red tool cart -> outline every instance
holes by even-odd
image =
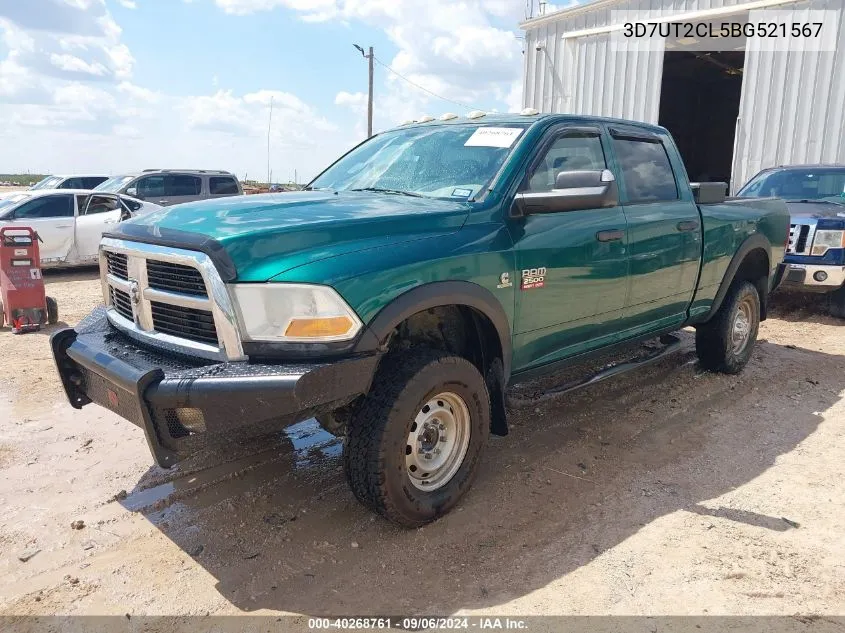
[[[40,267],[39,238],[36,232],[28,227],[2,227],[0,231],[0,327],[6,322],[11,326],[13,334],[36,331],[45,323],[53,324],[58,321],[58,311],[56,301],[46,295]]]

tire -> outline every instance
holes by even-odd
[[[344,470],[353,494],[365,506],[397,524],[409,528],[421,527],[450,511],[471,486],[490,432],[490,402],[483,377],[469,361],[438,350],[421,348],[390,354],[382,360],[371,389],[353,415],[348,428],[343,453]]]
[[[730,374],[737,374],[744,368],[751,356],[757,337],[760,321],[760,299],[756,287],[747,280],[733,284],[721,307],[710,321],[699,326],[696,333],[696,350],[701,366],[707,370]]]
[[[831,315],[838,318],[845,319],[845,287],[842,287],[828,295],[829,311]]]
[[[53,325],[57,323],[59,319],[58,314],[58,308],[56,299],[48,296],[46,299],[47,317],[47,321],[49,325]]]

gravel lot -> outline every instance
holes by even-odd
[[[141,430],[96,406],[76,412],[64,402],[49,353],[48,331],[19,337],[0,330],[0,614],[193,614],[292,613],[312,615],[411,613],[450,614],[845,614],[845,323],[828,317],[816,297],[781,296],[746,372],[732,377],[699,372],[689,348],[645,370],[513,413],[511,435],[491,440],[478,481],[457,511],[422,530],[402,531],[371,515],[355,502],[341,475],[338,442],[308,422],[284,434],[183,464],[169,473],[153,467]],[[96,271],[45,273],[49,293],[58,299],[61,321],[73,325],[101,300]]]

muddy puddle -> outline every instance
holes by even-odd
[[[322,480],[329,480],[339,471],[343,441],[323,430],[314,418],[286,427],[282,432],[260,440],[260,446],[247,447],[245,452],[233,459],[208,460],[213,466],[180,472],[178,467],[170,471],[152,468],[150,477],[142,477],[135,489],[119,502],[128,510],[145,514],[154,523],[170,519],[184,511],[202,509],[267,485],[272,485],[281,478],[293,479],[285,485],[295,496],[297,488],[301,488],[304,495]],[[162,476],[166,481],[152,485],[145,485],[146,480],[161,481]]]

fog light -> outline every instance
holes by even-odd
[[[818,271],[814,273],[813,277],[816,281],[820,282],[824,282],[828,277],[827,273],[823,271]]]
[[[178,421],[187,429],[193,433],[205,432],[206,426],[203,413],[200,409],[194,408],[177,408],[175,411]]]

